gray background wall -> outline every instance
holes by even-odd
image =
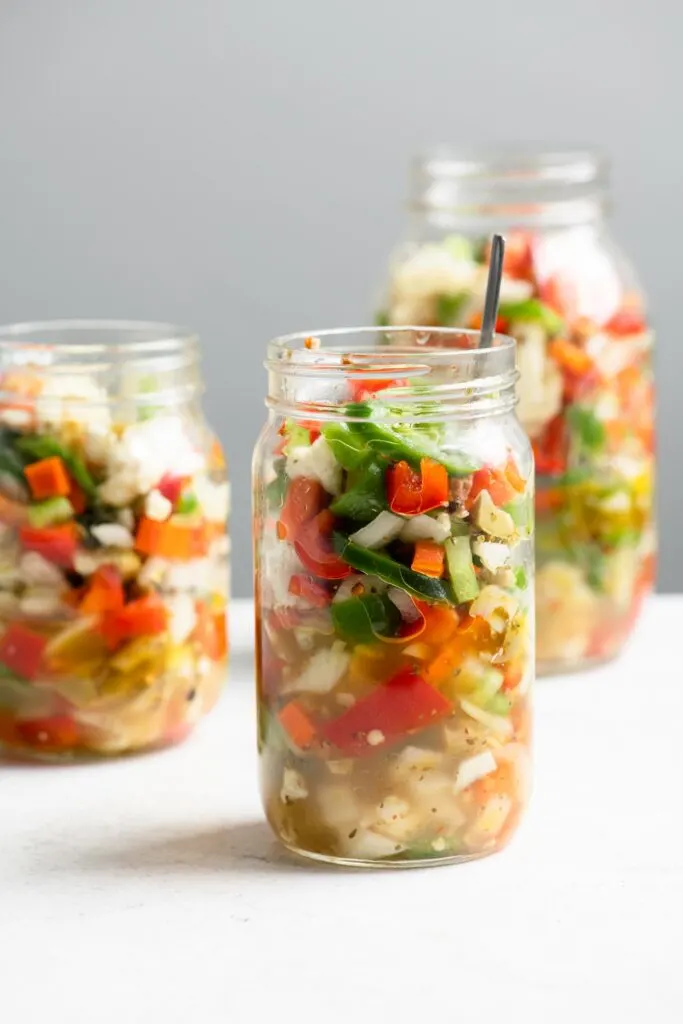
[[[235,593],[249,593],[249,452],[264,416],[262,357],[265,341],[277,332],[364,321],[387,251],[399,236],[407,159],[413,151],[438,141],[574,141],[599,143],[615,159],[616,230],[638,264],[652,301],[659,338],[662,589],[681,590],[683,535],[679,525],[683,483],[677,444],[682,422],[683,347],[677,329],[681,309],[680,264],[683,80],[680,68],[681,6],[664,0],[487,0],[486,4],[456,0],[271,0],[0,0],[0,320],[81,315],[162,318],[194,325],[204,337],[209,413],[231,458],[234,485]]]

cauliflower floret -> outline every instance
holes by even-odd
[[[110,428],[111,422],[107,391],[91,375],[50,373],[45,377],[42,390],[35,403],[36,416],[41,428],[47,431],[58,429],[65,423],[74,422],[85,427],[90,431],[104,432]]]
[[[119,523],[104,523],[98,525],[92,526],[90,531],[95,538],[102,546],[119,548],[132,549],[134,545],[134,539],[131,531]]]
[[[599,599],[587,584],[580,569],[565,562],[551,560],[536,572],[536,651],[539,660],[572,659],[581,658],[587,649],[591,634],[599,616]]]
[[[162,522],[166,521],[170,516],[173,510],[173,504],[158,489],[152,489],[146,497],[145,502],[145,513],[146,517],[155,521]]]
[[[33,617],[43,617],[55,615],[63,609],[59,590],[53,587],[49,588],[36,587],[26,590],[20,599],[19,608],[21,614]]]
[[[36,552],[26,552],[20,557],[18,569],[21,578],[28,586],[61,587],[64,583],[64,576],[59,568]]]
[[[167,597],[165,602],[169,613],[169,632],[174,643],[181,644],[187,640],[194,629],[197,619],[194,599],[189,594],[177,594],[171,597]]]
[[[230,488],[228,482],[215,483],[204,475],[199,475],[192,481],[192,488],[206,519],[212,522],[223,523],[228,517],[230,510]]]
[[[460,763],[457,773],[454,790],[457,793],[470,786],[472,783],[496,770],[497,766],[496,760],[492,752],[488,750],[477,754]]]
[[[475,617],[480,616],[486,620],[494,632],[503,632],[518,610],[519,602],[515,596],[495,585],[491,584],[484,587],[472,603],[470,607],[470,616]]]
[[[470,260],[455,258],[448,250],[437,244],[429,244],[421,247],[415,253],[396,268],[393,276],[392,289],[397,301],[418,300],[428,296],[448,295],[472,291],[479,274],[477,264]]]
[[[341,489],[342,469],[325,438],[321,436],[312,445],[294,448],[287,458],[286,472],[290,479],[304,477],[318,480],[329,494],[338,495]]]
[[[308,798],[308,791],[305,780],[301,774],[295,770],[290,768],[285,768],[283,774],[283,779],[280,796],[282,802],[287,803]]]
[[[351,788],[347,785],[328,784],[319,786],[316,791],[316,796],[319,813],[326,824],[335,829],[345,829],[350,831],[359,820],[359,808]]]
[[[100,488],[100,495],[103,501],[115,505],[130,504],[138,495],[147,494],[166,473],[185,476],[191,476],[201,469],[203,458],[191,440],[183,420],[177,416],[169,415],[155,417],[149,420],[129,426],[118,441],[111,448],[108,461],[109,476]]]
[[[405,844],[371,829],[358,827],[352,831],[342,845],[342,854],[355,860],[375,861],[398,854],[405,849]]]
[[[329,648],[323,648],[317,651],[309,660],[306,666],[297,678],[287,683],[282,689],[282,693],[299,692],[305,692],[322,694],[331,692],[347,670],[350,660],[350,656],[344,643],[337,641]]]
[[[270,532],[264,539],[261,551],[261,569],[264,586],[269,594],[273,605],[281,607],[306,607],[306,603],[296,596],[289,592],[289,585],[292,575],[302,571],[303,567],[293,545],[287,541],[280,540]]]
[[[532,438],[537,437],[560,410],[562,402],[563,386],[562,374],[554,362],[546,357],[546,337],[542,328],[535,324],[520,324],[518,328],[517,366],[520,376],[517,389],[518,401],[517,414],[526,430]]]

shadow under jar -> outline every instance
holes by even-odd
[[[179,742],[216,700],[225,674],[228,571],[228,486],[223,455],[201,412],[198,338],[170,325],[103,321],[61,321],[0,327],[0,751],[7,754],[56,760],[132,753]]]
[[[257,677],[261,787],[267,817],[278,838],[291,850],[313,858],[353,865],[399,866],[467,860],[499,850],[515,829],[528,793],[530,724],[529,689],[534,671],[532,584],[533,484],[530,445],[514,414],[516,372],[513,340],[496,336],[491,348],[477,350],[477,332],[370,328],[282,338],[268,347],[269,418],[257,444],[254,460]]]
[[[625,643],[653,581],[655,540],[653,517],[654,440],[652,334],[645,315],[643,297],[632,269],[610,237],[604,216],[606,169],[594,154],[526,152],[475,153],[469,158],[439,154],[415,163],[408,242],[393,257],[380,318],[388,323],[478,327],[481,318],[491,231],[500,229],[507,238],[498,330],[516,337],[520,375],[518,416],[533,442],[536,465],[537,660],[539,672],[569,670],[614,656]]]

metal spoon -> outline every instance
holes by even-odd
[[[491,346],[497,318],[501,284],[505,243],[503,236],[495,233],[492,238],[490,262],[479,343],[480,348]]]

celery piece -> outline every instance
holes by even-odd
[[[480,592],[473,564],[469,538],[465,536],[450,537],[445,543],[446,556],[449,574],[454,593],[458,604],[474,600]]]
[[[500,316],[513,323],[535,323],[540,325],[548,335],[553,336],[562,332],[564,328],[564,321],[554,310],[536,298],[532,298],[515,302],[500,302]]]
[[[29,522],[32,527],[39,528],[47,527],[68,521],[73,517],[75,511],[70,501],[65,497],[53,497],[40,502],[32,503],[28,508],[27,513]]]

